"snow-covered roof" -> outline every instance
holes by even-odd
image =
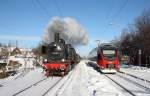
[[[20,51],[31,51],[31,49],[20,48]]]
[[[21,51],[23,52],[24,51],[28,51],[28,52],[32,50],[30,49],[22,48],[14,47],[0,47],[0,51],[3,51],[1,50],[5,48],[6,49],[7,48],[8,51],[11,52],[16,48],[17,48]]]
[[[7,47],[7,49],[10,53],[11,52],[17,47]]]

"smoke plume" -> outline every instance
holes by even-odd
[[[85,30],[75,19],[68,17],[66,17],[62,19],[58,17],[53,17],[55,18],[52,18],[50,22],[49,22],[47,27],[45,29],[44,34],[42,40],[43,38],[43,42],[48,43],[49,45],[49,43],[54,41],[54,35],[57,31],[58,32],[60,33],[60,37],[66,41],[68,43],[75,45],[84,45],[88,43],[88,38],[87,34]]]

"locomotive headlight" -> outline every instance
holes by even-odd
[[[56,49],[61,50],[61,47],[59,46],[56,47],[58,48]]]
[[[44,58],[44,62],[47,62],[49,60],[45,59]]]

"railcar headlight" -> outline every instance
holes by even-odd
[[[60,61],[65,62],[65,59],[63,59]]]

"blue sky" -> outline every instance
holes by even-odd
[[[88,34],[89,38],[89,44],[86,46],[82,46],[77,49],[77,50],[83,54],[86,54],[96,45],[94,41],[98,39],[102,42],[107,42],[111,40],[116,36],[119,36],[122,29],[127,27],[128,24],[133,22],[135,18],[141,14],[143,10],[145,10],[150,9],[150,1],[148,0],[0,0],[0,42],[2,43],[6,43],[11,42],[15,44],[15,41],[18,40],[18,45],[21,47],[31,48],[36,46],[41,40],[41,37],[43,33],[45,27],[51,18],[55,16],[58,16],[62,18],[65,17],[71,17],[75,19],[84,27]],[[120,8],[122,8],[120,12],[119,13]],[[114,23],[111,26],[110,23]]]

